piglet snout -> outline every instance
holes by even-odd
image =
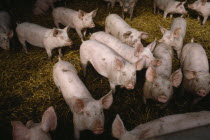
[[[128,12],[128,8],[124,8],[123,10],[124,12]]]
[[[131,89],[129,90],[134,89],[134,85],[130,83],[130,85],[129,83],[126,87],[126,89]]]
[[[104,129],[100,120],[96,120],[94,123],[94,127],[93,132],[95,134],[102,134],[104,131]]]
[[[162,103],[166,103],[168,100],[168,98],[164,95],[162,95],[158,97],[158,101]]]
[[[94,28],[95,26],[95,24],[93,22],[91,25],[90,23],[90,28]]]
[[[199,96],[204,97],[206,96],[206,91],[204,89],[200,89],[197,93]]]

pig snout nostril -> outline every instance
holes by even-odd
[[[198,95],[202,97],[205,97],[206,95],[206,91],[202,89],[198,91]]]
[[[158,97],[158,101],[162,103],[166,103],[168,100],[168,98],[164,95],[162,95]]]

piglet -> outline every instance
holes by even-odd
[[[4,11],[0,11],[0,46],[2,49],[9,50],[10,48],[10,40],[13,36],[13,31],[11,27],[11,21],[9,13],[8,13]]]
[[[185,1],[186,2],[181,2],[173,0],[154,0],[153,5],[154,11],[154,15],[156,12],[156,8],[157,8],[164,11],[164,19],[166,18],[168,14],[170,14],[170,18],[174,17],[173,16],[173,14],[186,14],[188,13],[185,8],[184,5],[187,2]]]
[[[61,47],[66,46],[71,46],[72,44],[72,42],[68,35],[69,26],[68,26],[63,29],[59,29],[55,28],[51,29],[47,28],[31,23],[29,23],[25,22],[25,23],[18,24],[16,30],[20,43],[22,44],[25,51],[27,54],[26,41],[32,45],[43,48],[45,48],[49,58],[51,58],[52,54],[52,50],[56,48],[59,48],[59,54],[61,57]]]
[[[103,109],[108,109],[111,105],[113,101],[112,91],[98,100],[95,100],[91,95],[88,90],[80,79],[77,74],[77,71],[72,64],[66,61],[62,61],[61,58],[55,65],[53,69],[53,78],[56,85],[61,92],[67,104],[71,110],[73,114],[74,132],[75,139],[79,139],[80,137],[80,131],[85,130],[90,130],[95,134],[99,134],[103,133],[104,129],[104,116]]]
[[[186,28],[187,24],[185,19],[180,17],[176,18],[175,18],[172,23],[171,28],[172,29],[168,30],[160,26],[160,29],[163,35],[162,39],[159,40],[159,42],[161,42],[173,47],[173,48],[177,53],[178,58],[180,58],[181,53],[183,45],[184,38],[186,33]]]
[[[21,123],[23,122],[17,121],[12,121],[11,123],[13,127],[13,140],[51,140],[51,138],[49,132],[55,130],[57,125],[57,117],[55,111],[53,107],[49,107],[44,113],[42,117],[42,119],[40,123],[35,123],[31,120],[27,122],[26,126]]]
[[[138,0],[120,0],[120,4],[122,7],[122,16],[124,20],[125,16],[125,13],[129,13],[130,15],[130,20],[132,20],[133,16],[133,12],[136,4]]]
[[[137,46],[135,46],[135,48],[129,46],[123,43],[118,39],[111,35],[101,31],[102,32],[97,32],[91,35],[90,39],[93,39],[98,41],[106,45],[112,49],[129,62],[137,65],[137,70],[141,70],[144,68],[148,68],[150,64],[155,65],[153,66],[158,66],[161,64],[161,60],[155,59],[152,53],[153,49],[154,50],[156,43],[156,41],[153,42],[146,47],[144,48],[142,44]]]
[[[182,78],[182,74],[181,69],[179,69],[172,74],[172,67],[173,51],[171,47],[163,43],[161,43],[156,46],[156,47],[153,54],[155,57],[162,60],[162,64],[159,66],[155,68],[152,66],[149,67],[146,72],[146,80],[144,86],[144,92],[143,97],[144,103],[146,103],[146,99],[152,99],[157,101],[161,103],[166,103],[169,101],[173,94],[173,87],[171,86],[177,87],[181,84]]]
[[[188,7],[189,8],[196,11],[199,14],[197,19],[198,19],[199,22],[200,20],[200,16],[204,17],[204,19],[202,23],[202,24],[206,24],[206,22],[208,18],[210,15],[210,2],[207,2],[207,0],[199,0],[195,1],[193,4],[189,4]]]
[[[126,129],[119,115],[117,115],[112,125],[112,135],[116,138],[120,140],[143,140],[148,138],[152,138],[158,136],[164,135],[181,131],[207,125],[210,124],[210,111],[202,111],[200,112],[196,112],[180,114],[171,115],[163,117],[160,118],[146,123],[145,124],[141,124],[136,127],[132,130],[130,131],[126,130]]]
[[[119,2],[121,5],[120,0],[105,0],[103,1],[108,2],[107,5],[108,10],[111,4],[111,8],[113,9],[117,1],[118,2]]]
[[[133,28],[124,21],[121,17],[116,14],[110,14],[110,15],[106,17],[105,24],[105,32],[108,33],[112,34],[114,36],[119,39],[124,43],[125,43],[130,46],[133,46],[137,44],[141,44],[141,39],[145,39],[149,37],[149,34],[145,32],[139,31]]]
[[[184,75],[183,82],[183,86],[186,91],[197,95],[199,96],[199,98],[195,98],[194,103],[198,102],[201,99],[207,95],[210,91],[210,83],[209,64],[208,59],[206,53],[204,49],[200,44],[196,43],[187,43],[183,48],[180,61],[182,69]]]
[[[59,8],[55,8],[52,13],[54,21],[54,25],[55,23],[56,27],[59,27],[59,23],[60,23],[66,26],[70,26],[72,28],[76,29],[76,31],[81,39],[82,43],[84,40],[82,33],[82,30],[84,30],[84,37],[85,37],[87,29],[88,28],[94,28],[95,26],[93,19],[96,15],[97,11],[97,9],[92,11],[93,12],[87,13],[81,10],[77,11],[70,9],[62,7],[57,7]]]
[[[86,76],[86,68],[89,61],[93,66],[97,72],[103,76],[108,78],[113,93],[115,93],[115,87],[116,85],[120,85],[125,87],[128,89],[134,89],[134,88],[136,81],[136,64],[132,64],[127,61],[117,54],[117,53],[107,46],[97,41],[93,40],[90,40],[83,42],[81,46],[80,47],[80,61],[81,61],[84,73]]]
[[[58,1],[62,1],[60,0],[37,0],[34,5],[33,14],[35,15],[39,15],[43,14],[48,11],[49,8],[52,8],[53,10],[54,6],[53,4]]]

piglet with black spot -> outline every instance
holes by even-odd
[[[66,61],[59,60],[55,65],[53,69],[53,78],[56,85],[61,92],[67,104],[71,110],[73,114],[74,132],[74,137],[78,140],[80,137],[80,131],[85,130],[90,130],[95,134],[99,134],[103,133],[104,129],[104,116],[103,109],[109,109],[113,101],[113,97],[111,91],[100,99],[99,100],[95,100],[91,95],[88,90],[80,79],[77,74],[77,71],[74,66],[70,63]]]

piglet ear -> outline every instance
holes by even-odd
[[[136,1],[134,1],[130,3],[130,7],[133,8],[135,5]]]
[[[194,71],[185,70],[184,73],[184,77],[189,80],[196,78],[197,73],[198,72]]]
[[[123,5],[123,1],[121,0],[119,0],[119,3],[122,8]]]
[[[187,1],[187,0],[181,3],[184,5]]]
[[[163,34],[168,30],[163,27],[159,25],[161,33]]]
[[[202,5],[205,5],[207,1],[208,0],[201,0]]]
[[[154,66],[160,66],[162,64],[162,60],[160,59],[153,59],[152,64]]]
[[[125,39],[129,37],[130,36],[132,32],[131,31],[127,31],[127,32],[123,34],[123,36]]]
[[[181,32],[181,28],[176,28],[173,33],[174,37],[177,38],[180,36]]]
[[[124,67],[124,62],[118,58],[116,58],[115,61],[115,69],[119,71],[123,69]]]
[[[58,29],[56,28],[55,28],[53,28],[53,36],[56,37],[62,32]]]
[[[91,12],[92,17],[94,18],[96,16],[98,8],[94,10]]]
[[[13,140],[27,140],[28,139],[29,129],[25,126],[21,123],[23,122],[17,121],[11,121],[11,124],[13,128],[12,136],[13,134]]]
[[[176,5],[176,9],[177,8],[182,5],[182,2],[180,2]]]
[[[145,64],[145,59],[143,58],[141,59],[140,60],[136,62],[136,70],[138,70],[138,71],[143,69]]]
[[[31,120],[27,122],[26,125],[27,128],[31,128],[34,123],[32,120]]]
[[[141,39],[145,39],[149,37],[149,33],[143,32],[142,32],[140,36]]]
[[[170,78],[173,86],[176,87],[177,87],[181,84],[183,75],[181,69],[179,69],[173,73]]]
[[[134,54],[134,56],[138,57],[140,54],[141,53],[144,51],[144,48],[141,42],[137,43],[136,43],[134,47],[135,47]]]
[[[77,113],[82,113],[85,106],[85,104],[83,100],[78,98],[74,98],[72,99],[73,101],[73,110]]]
[[[100,99],[100,100],[102,104],[104,109],[109,109],[112,103],[113,103],[113,99],[112,90],[111,91]]]
[[[70,26],[66,26],[63,30],[67,32],[67,34],[70,30]]]
[[[124,135],[126,132],[126,130],[122,121],[119,115],[117,114],[115,119],[112,125],[112,133],[113,137],[118,138],[116,139],[120,139],[122,135]]]
[[[155,68],[153,66],[149,66],[149,67],[146,72],[146,78],[149,82],[153,82],[154,80],[158,75]]]
[[[156,45],[156,38],[154,41],[147,46],[147,48],[149,48],[152,53]]]
[[[48,108],[44,113],[42,117],[41,126],[42,130],[45,132],[47,132],[55,130],[57,126],[57,117],[54,109],[52,106]]]
[[[80,11],[79,9],[78,14],[79,19],[83,19],[84,15],[85,17],[86,12],[85,12],[81,10]]]

